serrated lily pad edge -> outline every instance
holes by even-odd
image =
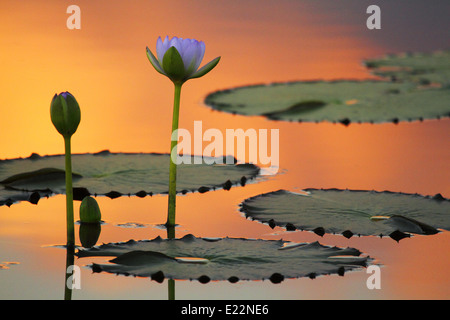
[[[357,264],[340,266],[336,271],[317,274],[313,272],[303,276],[291,277],[286,277],[279,273],[275,272],[270,276],[259,279],[260,282],[268,280],[272,283],[276,284],[280,283],[286,279],[297,279],[306,277],[313,279],[322,276],[332,275],[336,274],[343,277],[347,272],[356,271],[375,263],[375,259],[367,255],[363,254],[360,250],[348,247],[344,248],[328,245],[324,245],[316,241],[310,243],[294,243],[299,245],[319,246],[323,248],[335,248],[343,250],[348,249],[353,249],[357,251],[355,258],[359,257],[361,261]],[[101,248],[113,245],[128,244],[138,241],[131,239],[125,242],[109,243],[95,246],[88,249],[79,248],[75,255],[79,258],[94,257],[120,257],[120,255],[90,255],[85,252],[101,250]],[[197,281],[203,284],[209,283],[211,281],[217,282],[226,280],[231,283],[236,283],[240,281],[258,281],[254,279],[241,279],[236,276],[232,276],[227,279],[221,280],[211,280],[208,275],[203,275],[197,278],[183,279],[168,277],[166,278],[170,280],[184,280]],[[219,241],[225,239],[231,239],[253,241],[261,241],[276,242],[280,243],[280,249],[283,244],[289,244],[295,242],[289,241],[285,241],[281,239],[277,240],[271,240],[251,238],[244,238],[218,237],[214,238],[208,237],[203,237],[198,239],[210,242]],[[187,241],[196,237],[191,234],[187,234],[181,238],[163,239],[159,236],[150,240],[137,240],[146,242],[161,241]],[[103,272],[114,273],[107,271],[109,265],[94,263],[85,266],[92,269],[93,273],[99,273]],[[163,272],[159,271],[149,276],[151,280],[162,283],[166,277]],[[139,278],[149,278],[137,275],[131,275],[126,272],[113,272],[117,275],[138,277]]]
[[[254,181],[259,175],[261,169],[256,165],[248,163],[241,164],[235,164],[235,166],[246,166],[252,169],[251,175],[244,175],[237,181],[228,180],[222,183],[206,186],[200,186],[199,188],[187,189],[177,191],[177,194],[197,193],[204,193],[210,191],[221,190],[230,190],[231,188],[239,185],[244,186],[249,182]],[[23,201],[27,201],[33,204],[37,204],[40,198],[44,197],[48,198],[52,196],[62,194],[49,189],[41,190],[27,190],[11,187],[6,187],[10,190],[16,190],[21,196],[3,199],[0,199],[0,207],[5,205],[9,207],[13,204]],[[143,190],[133,193],[129,193],[125,194],[112,190],[104,194],[90,193],[88,189],[73,187],[74,199],[80,201],[87,196],[105,196],[113,199],[125,196],[131,197],[134,196],[141,198],[148,196],[159,195],[164,195],[168,194],[168,191],[159,193],[148,192]],[[141,154],[167,156],[167,153],[128,153],[124,152],[112,153],[108,150],[104,150],[96,153],[85,153],[73,154],[76,155],[95,155],[93,156],[111,154],[134,155]],[[29,157],[23,158],[21,157],[9,159],[0,159],[0,162],[7,161],[13,161],[31,159],[30,160],[48,157],[64,157],[64,154],[48,155],[42,156],[36,153],[32,153]]]
[[[393,78],[384,74],[377,74],[378,69],[372,64],[375,61],[390,59],[404,56],[408,57],[423,56],[430,56],[446,54],[450,54],[450,48],[446,48],[444,49],[436,50],[429,52],[412,52],[410,51],[394,53],[389,53],[376,57],[363,59],[361,63],[367,69],[368,73],[380,78],[378,79],[361,79],[341,78],[329,80],[318,79],[316,80],[294,80],[282,82],[254,83],[256,84],[241,85],[211,92],[205,96],[203,101],[205,105],[209,107],[213,110],[235,114],[240,114],[236,111],[230,111],[222,108],[228,104],[215,103],[210,100],[214,95],[226,93],[243,88],[259,87],[281,85],[288,85],[298,83],[313,83],[324,82],[329,83],[346,81],[347,82],[365,81],[366,82],[374,81],[381,82],[397,82]],[[274,118],[270,118],[270,115],[264,114],[256,115],[245,115],[246,116],[262,116],[272,121],[296,122],[301,123],[301,119],[296,121],[292,120],[281,120]],[[372,124],[377,123],[386,123],[390,122],[397,124],[401,121],[397,118],[392,119],[379,122],[372,121],[356,122],[357,123],[368,123]],[[345,118],[335,121],[331,121],[331,123],[340,123],[347,126],[351,124],[351,120],[347,118]],[[436,115],[436,120],[450,117],[450,112],[444,114]],[[412,118],[401,120],[410,122],[415,121],[424,121],[423,117]],[[307,121],[316,123],[327,122],[325,121]],[[428,116],[427,120],[435,120]],[[446,86],[448,84],[440,84]],[[222,105],[222,107],[217,106]]]
[[[418,121],[422,122],[426,120],[438,120],[446,118],[450,118],[450,112],[435,115],[435,118],[431,117],[424,118],[421,116],[401,120],[397,117],[395,117],[381,121],[353,121],[347,117],[342,118],[334,121],[324,120],[304,120],[300,119],[294,120],[284,120],[270,117],[272,113],[252,114],[248,114],[240,113],[235,110],[227,110],[228,103],[217,103],[213,101],[214,96],[229,93],[237,90],[244,89],[264,87],[284,86],[287,85],[304,84],[325,83],[330,84],[342,82],[350,82],[359,83],[363,82],[368,83],[377,83],[384,82],[389,83],[389,80],[366,79],[334,79],[330,80],[296,80],[281,82],[274,82],[254,84],[236,86],[211,92],[204,97],[203,104],[215,111],[230,113],[234,115],[239,114],[248,117],[262,117],[272,121],[276,121],[296,123],[328,123],[337,124],[339,123],[345,126],[348,126],[353,123],[364,124],[371,124],[390,123],[397,124],[400,122],[411,122]]]
[[[273,229],[275,226],[284,228],[288,231],[305,231],[312,232],[320,236],[322,236],[327,233],[324,228],[319,226],[314,228],[301,228],[291,223],[281,223],[272,218],[270,219],[259,219],[255,218],[246,210],[245,203],[246,201],[250,201],[255,199],[283,192],[292,192],[284,189],[281,189],[257,195],[246,199],[239,204],[239,210],[244,215],[246,219],[250,219],[267,225]],[[397,194],[422,197],[425,199],[433,199],[439,201],[450,201],[450,199],[445,198],[439,193],[433,196],[427,195],[423,195],[416,193],[395,192],[387,190],[382,191],[372,190],[345,189],[331,188],[305,188],[300,191],[306,192],[315,191],[341,191],[364,192]],[[380,238],[389,237],[398,242],[399,241],[404,238],[410,237],[414,234],[403,232],[398,230],[386,235],[381,234],[379,235],[367,235],[355,234],[350,230],[346,230],[341,233],[330,233],[328,234],[341,235],[349,239],[354,236],[362,237],[375,236]]]

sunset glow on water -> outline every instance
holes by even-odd
[[[115,152],[169,153],[172,113],[173,83],[153,69],[145,54],[146,45],[154,51],[157,37],[166,35],[200,39],[207,43],[204,63],[218,56],[222,57],[217,67],[205,77],[186,82],[181,95],[180,127],[193,132],[194,121],[202,121],[203,131],[213,127],[225,134],[226,129],[279,129],[279,172],[273,176],[264,176],[242,187],[181,196],[177,201],[177,238],[190,233],[200,237],[224,237],[278,239],[357,248],[383,265],[382,290],[368,290],[365,283],[368,276],[363,269],[342,276],[326,276],[315,279],[289,279],[278,285],[260,281],[240,282],[234,285],[227,282],[214,282],[204,285],[194,281],[176,281],[178,299],[446,299],[450,298],[448,268],[450,264],[448,232],[402,240],[398,243],[389,238],[365,237],[347,239],[337,235],[319,236],[310,232],[289,232],[246,219],[239,211],[239,204],[248,197],[280,189],[297,192],[306,188],[330,188],[403,192],[450,197],[449,152],[449,119],[377,124],[294,123],[268,120],[258,116],[247,117],[214,111],[202,102],[210,92],[246,85],[300,80],[375,79],[362,64],[362,60],[392,52],[445,49],[449,28],[443,28],[445,14],[436,9],[419,20],[435,37],[422,36],[407,18],[395,18],[402,8],[396,4],[383,6],[383,29],[369,31],[365,25],[368,2],[349,1],[349,6],[338,10],[331,0],[318,5],[308,1],[241,1],[164,1],[156,3],[149,1],[76,1],[81,9],[81,30],[69,30],[66,25],[66,2],[52,1],[3,1],[0,5],[0,57],[2,73],[0,80],[0,159],[27,157],[34,153],[45,155],[64,153],[63,141],[52,125],[49,114],[51,99],[55,93],[69,91],[76,96],[81,108],[81,124],[72,139],[72,153],[92,153],[104,150]],[[27,202],[0,207],[0,266],[9,261],[19,262],[0,272],[0,298],[63,299],[65,251],[51,246],[65,244],[65,202],[63,196],[57,195],[33,205]],[[167,210],[167,196],[158,195],[150,197],[97,198],[105,222],[98,243],[105,243],[166,237],[166,231],[157,226],[165,222]],[[167,299],[167,283],[158,284],[145,279],[91,273],[90,269],[82,268],[83,289],[74,291],[73,299]],[[413,1],[408,14],[417,19],[425,1]],[[125,228],[118,225],[125,223],[140,223],[141,227]],[[75,259],[78,266],[90,264],[92,259]],[[75,202],[75,221],[78,217],[79,202]],[[435,13],[434,24],[425,24]],[[418,36],[414,42],[410,37],[415,31]]]

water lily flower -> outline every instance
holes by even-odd
[[[156,45],[156,57],[147,46],[146,51],[149,61],[158,72],[168,77],[174,83],[174,99],[173,110],[170,160],[169,175],[168,217],[166,224],[169,238],[174,238],[176,195],[176,188],[177,166],[173,158],[177,156],[178,128],[181,88],[187,80],[204,76],[218,64],[220,57],[215,58],[199,69],[204,56],[205,50],[205,45],[203,41],[198,41],[194,39],[186,39],[175,37],[171,39],[167,35],[163,41],[159,36]]]
[[[205,45],[203,41],[198,41],[194,39],[186,39],[175,37],[170,39],[167,35],[164,40],[164,41],[159,37],[156,44],[156,56],[150,51],[148,47],[146,49],[148,59],[155,69],[160,73],[167,76],[175,83],[183,83],[190,79],[202,77],[214,68],[218,64],[220,57],[214,59],[199,69],[199,67],[203,59],[205,51]]]

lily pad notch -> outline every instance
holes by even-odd
[[[336,189],[311,189],[304,189],[304,193],[295,193],[283,189],[255,196],[244,200],[240,205],[240,211],[244,213],[246,217],[267,224],[272,228],[276,226],[282,227],[289,231],[311,231],[322,237],[325,233],[334,234],[340,234],[348,238],[355,236],[388,236],[397,241],[414,234],[431,235],[438,233],[440,229],[450,230],[450,201],[439,194],[431,196],[384,191],[348,190]]]

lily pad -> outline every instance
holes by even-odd
[[[111,153],[106,151],[93,154],[72,154],[74,198],[81,201],[86,195],[105,195],[113,198],[125,195],[135,195],[141,197],[149,195],[168,193],[169,154],[152,153]],[[64,155],[39,156],[34,153],[31,157],[0,161],[0,182],[3,186],[3,190],[0,190],[0,204],[10,204],[20,199],[25,200],[34,192],[61,194],[65,192],[64,161]],[[211,164],[211,158],[196,165],[197,160],[192,156],[191,164],[179,164],[178,169],[178,178],[177,182],[178,192],[182,193],[198,191],[202,193],[212,190],[221,188],[228,189],[237,184],[244,185],[247,180],[255,178],[259,173],[259,168],[251,164],[226,164],[227,160],[222,164]]]
[[[373,74],[384,77],[388,77],[395,81],[404,81],[413,82],[417,84],[426,86],[433,85],[450,86],[450,51],[438,51],[430,53],[405,53],[393,55],[386,55],[380,58],[364,60],[365,65],[371,70]]]
[[[295,193],[284,190],[280,190],[260,195],[247,199],[241,203],[241,210],[246,216],[269,225],[285,227],[289,230],[304,230],[313,231],[320,235],[331,233],[342,234],[347,237],[354,235],[362,235],[391,236],[394,240],[399,240],[403,237],[412,234],[430,235],[439,232],[438,228],[450,230],[450,201],[439,195],[433,197],[414,194],[398,193],[386,191],[380,192],[374,191],[327,189],[304,189],[305,193]]]
[[[317,242],[311,243],[295,243],[278,240],[245,239],[239,238],[199,238],[192,235],[187,235],[179,239],[162,239],[158,237],[152,240],[132,241],[106,244],[88,249],[80,249],[77,253],[77,257],[115,256],[108,264],[93,264],[92,269],[96,272],[104,272],[142,277],[150,277],[155,280],[161,281],[166,277],[170,279],[196,279],[203,283],[212,280],[227,280],[234,282],[241,280],[260,280],[269,279],[273,282],[279,282],[286,278],[309,277],[313,278],[318,275],[333,274],[343,275],[346,271],[366,266],[370,259],[366,256],[362,256],[359,250],[352,248],[343,248],[324,246]]]
[[[251,116],[264,116],[272,120],[277,120],[301,122],[324,122],[341,123],[345,125],[352,123],[375,123],[407,121],[433,119],[450,116],[450,106],[448,102],[450,98],[450,90],[449,86],[437,88],[420,88],[415,83],[367,80],[363,81],[353,80],[337,80],[335,81],[304,81],[245,86],[211,93],[205,99],[205,104],[217,110]]]

